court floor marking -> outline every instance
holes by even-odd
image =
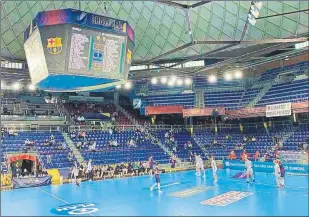
[[[57,196],[50,193],[38,187],[35,187],[35,188],[48,195],[54,198],[67,204],[71,204],[70,203],[58,197]],[[93,214],[89,213],[87,214],[93,217],[95,217]]]
[[[223,194],[221,194],[212,198],[205,200],[199,203],[206,205],[217,206],[226,206],[233,203],[237,202],[253,194],[252,192],[231,191],[230,191]],[[228,198],[225,198],[226,197]]]
[[[160,188],[165,188],[170,186],[182,184],[179,182],[175,182],[173,183],[160,186]],[[155,186],[154,189],[157,189],[159,187]]]
[[[227,180],[235,183],[242,184],[248,184],[245,182],[241,182],[237,180],[228,178],[222,178],[218,176],[218,179]],[[256,193],[268,193],[273,194],[276,192],[260,191],[256,190],[252,190],[249,192]],[[308,194],[291,194],[289,195],[298,196],[303,196],[307,197],[309,196],[309,192],[305,192],[308,193]],[[294,187],[288,186],[289,189],[309,189],[306,187]],[[276,185],[267,184],[261,183],[256,183],[256,182],[253,184],[258,184],[268,186],[276,187]],[[219,186],[226,187],[229,189],[234,190],[235,190],[235,187],[231,188],[231,187],[227,185],[223,185],[219,184]],[[193,182],[193,181],[185,177],[184,176],[184,172],[182,175],[182,178],[187,180],[191,182]],[[245,190],[247,189],[243,189],[241,190]],[[218,183],[215,184],[218,185]]]

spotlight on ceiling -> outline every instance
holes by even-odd
[[[177,78],[175,75],[172,75],[170,78],[171,81],[175,82]]]
[[[208,78],[208,82],[211,83],[215,83],[217,81],[217,77],[214,75],[210,75]]]
[[[175,80],[170,79],[168,83],[168,86],[174,86],[175,82]]]
[[[121,87],[121,85],[116,85],[116,89],[120,89]]]
[[[234,75],[236,79],[238,79],[242,78],[243,74],[242,73],[240,70],[236,70],[238,71],[235,71]]]
[[[177,83],[178,87],[179,86],[183,85],[183,80],[182,79],[178,79],[176,83]]]
[[[132,87],[132,83],[129,81],[127,81],[124,86],[126,90],[127,89],[130,89]]]
[[[167,78],[166,77],[162,77],[161,79],[161,83],[164,84],[167,82]]]
[[[35,91],[36,87],[32,84],[29,84],[28,86],[28,90],[31,91]]]
[[[185,82],[185,85],[189,85],[193,82],[192,81],[190,78],[186,78],[184,82]]]
[[[157,84],[158,83],[158,79],[155,77],[154,76],[151,80],[152,85],[153,84]]]
[[[14,83],[12,87],[13,87],[14,90],[19,90],[20,88],[20,83],[16,82],[17,83]]]
[[[232,76],[231,73],[226,73],[224,74],[224,78],[227,82],[228,81],[232,80]]]

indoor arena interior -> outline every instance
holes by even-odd
[[[0,107],[1,201],[0,216],[308,216],[309,152],[309,1],[174,1],[170,0],[132,1],[65,1],[61,0],[39,1],[0,1],[1,29]]]

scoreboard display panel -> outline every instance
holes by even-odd
[[[109,88],[127,80],[134,47],[134,32],[127,22],[124,21],[71,9],[65,9],[61,10],[40,12],[25,31],[25,42],[24,47],[31,77],[32,83],[43,89],[54,91],[67,89],[69,91],[87,91],[87,86],[93,90],[97,88],[94,86]]]

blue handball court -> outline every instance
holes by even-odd
[[[244,178],[232,178],[243,171],[234,169],[218,169],[218,182],[214,184],[211,170],[207,170],[205,178],[196,176],[194,171],[161,174],[161,184],[163,193],[158,193],[156,188],[151,192],[148,188],[155,182],[154,177],[148,176],[83,182],[79,188],[74,184],[68,184],[13,190],[1,192],[1,216],[55,216],[59,215],[74,216],[186,216],[300,216],[308,216],[308,175],[291,175],[287,174],[285,180],[286,188],[277,190],[273,173],[255,172],[256,182],[247,184]]]

